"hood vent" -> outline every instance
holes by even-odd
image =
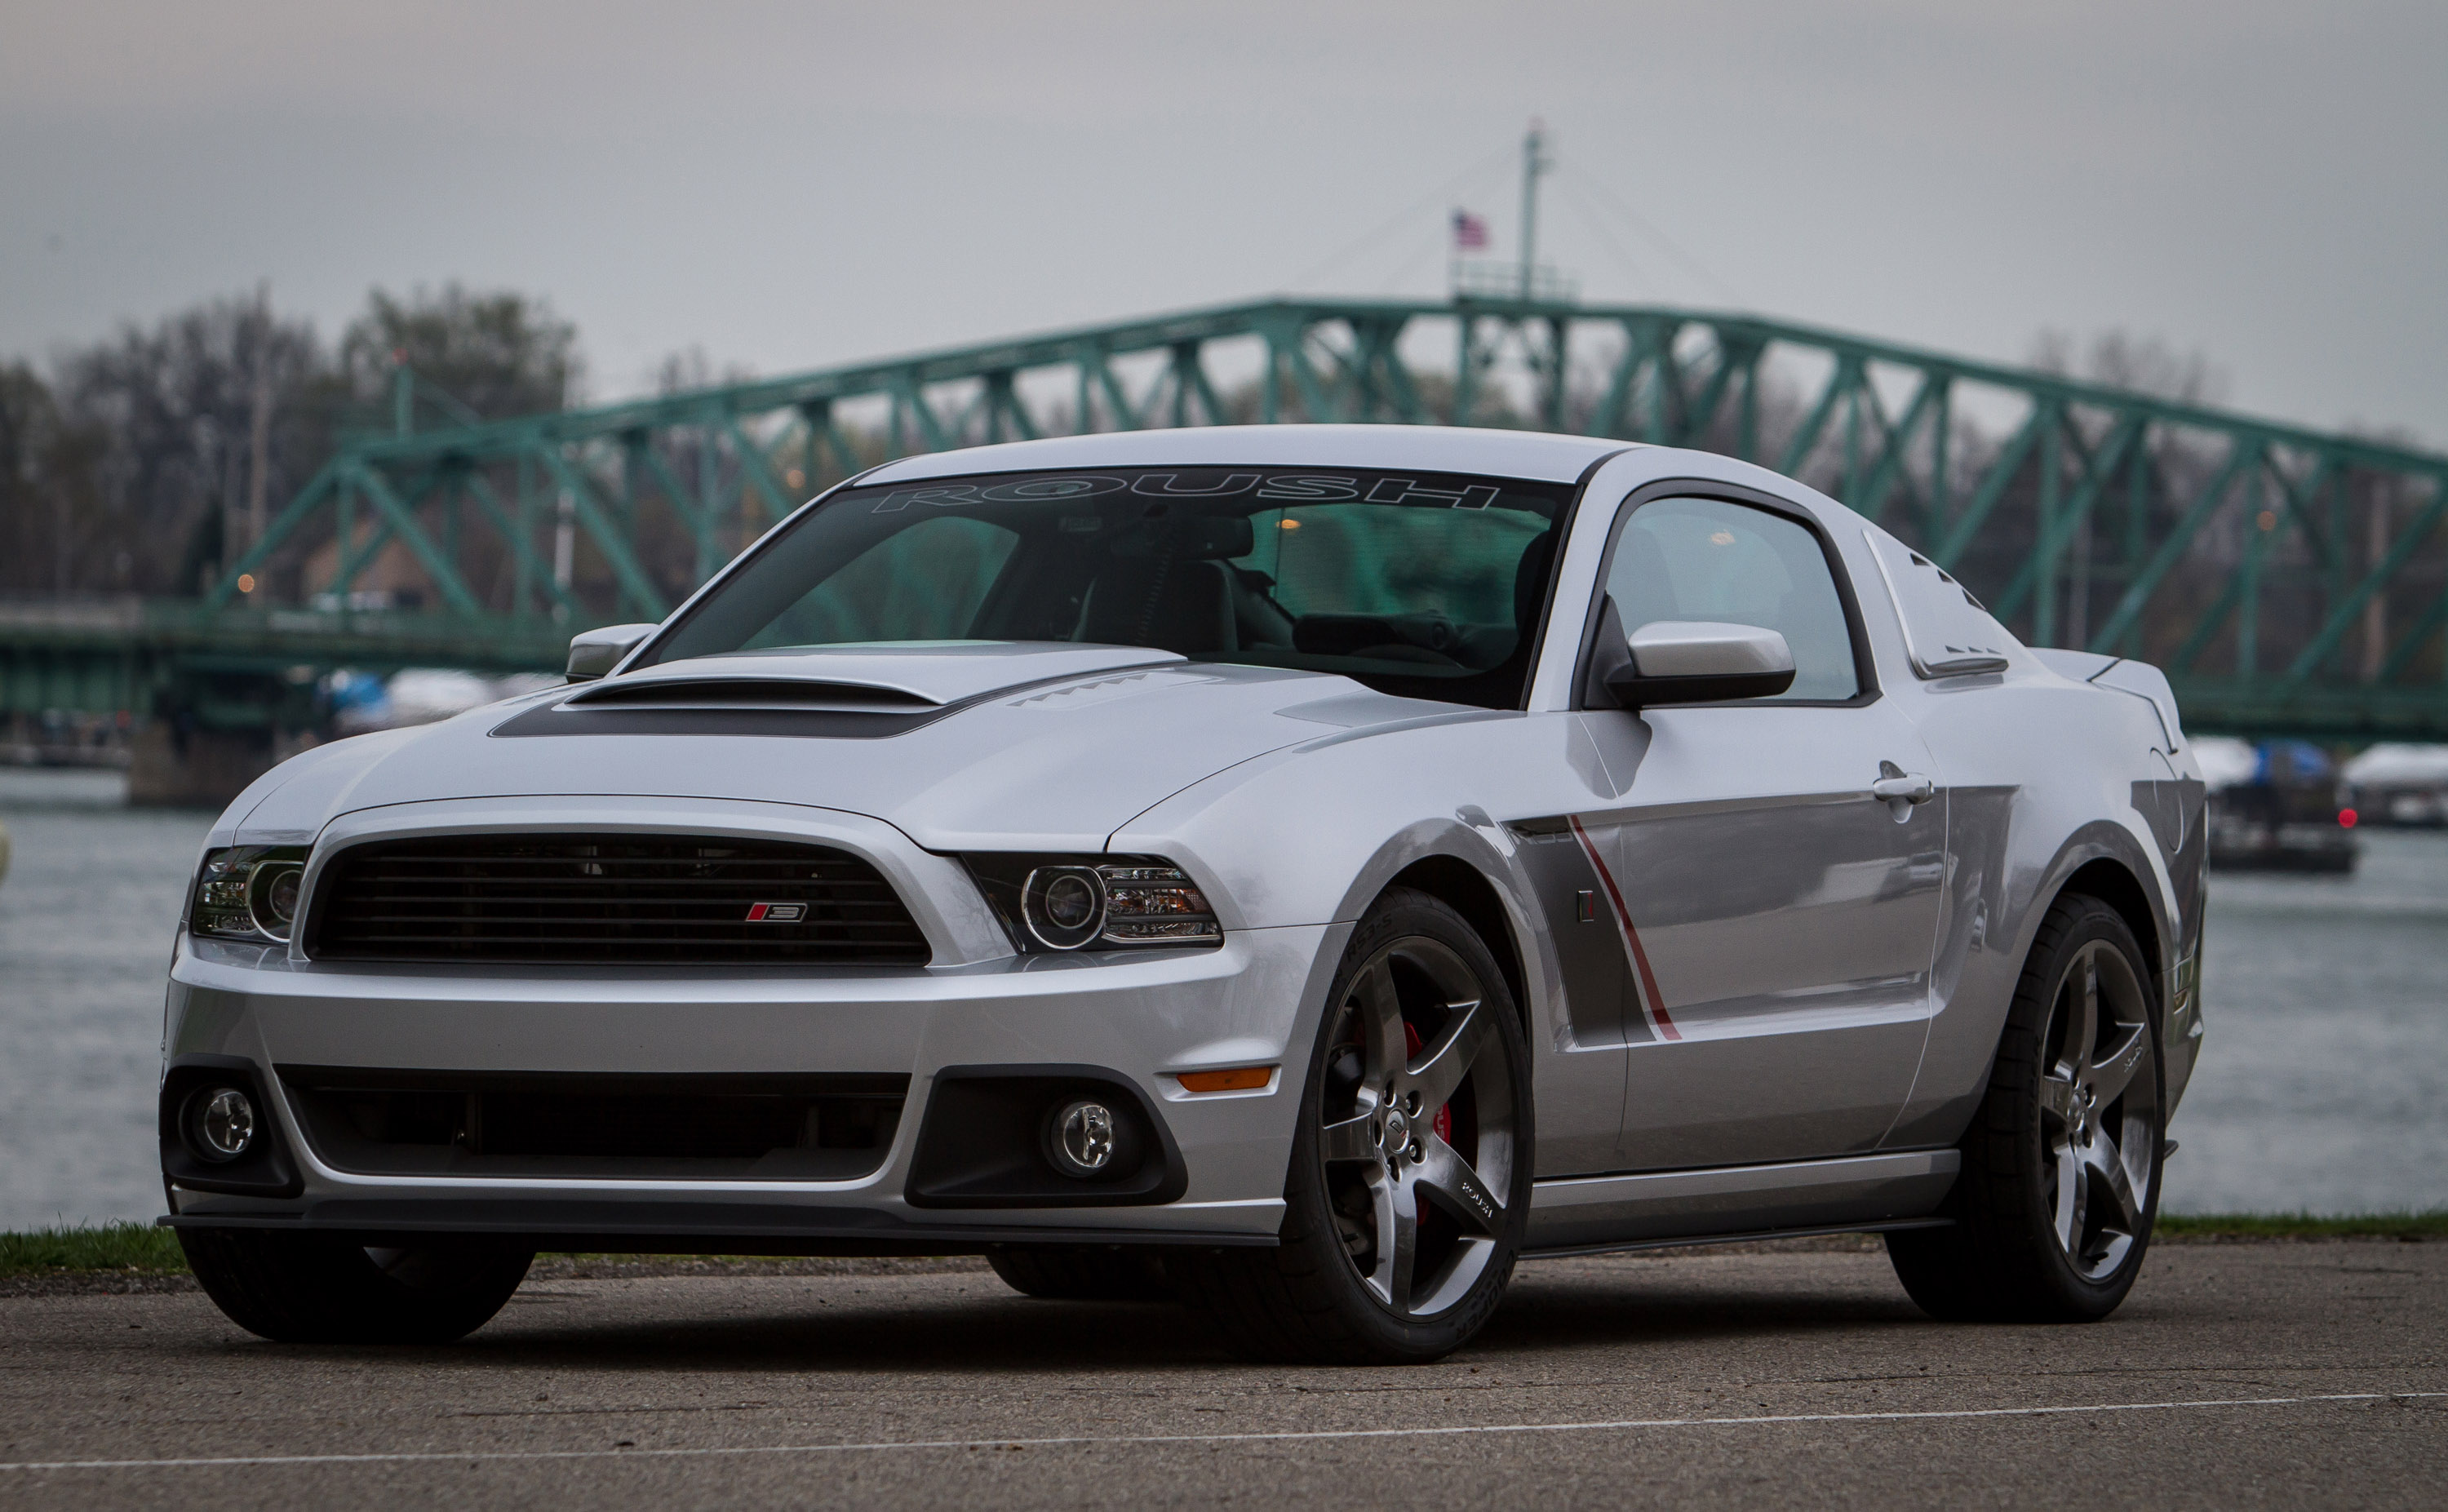
[[[699,659],[615,677],[531,705],[488,731],[493,737],[665,735],[851,738],[887,737],[907,733],[993,697],[1101,675],[1183,664],[1179,655],[1138,648],[1062,643],[991,642],[977,645],[842,648],[827,651],[745,653]]]
[[[618,679],[602,682],[562,699],[562,709],[771,710],[907,714],[928,713],[941,708],[941,702],[908,690],[856,683],[778,679],[666,677],[642,679]]]

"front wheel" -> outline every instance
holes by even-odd
[[[441,1344],[463,1337],[493,1317],[515,1292],[532,1262],[532,1253],[473,1241],[441,1241],[402,1249],[371,1249],[341,1236],[243,1230],[178,1230],[178,1236],[194,1273],[207,1294],[233,1323],[275,1342],[316,1344]]]
[[[1167,1262],[1182,1279],[1184,1297],[1202,1308],[1239,1351],[1273,1360],[1389,1364],[1433,1361],[1465,1343],[1490,1317],[1507,1282],[1528,1216],[1532,1136],[1528,1055],[1516,1006],[1487,947],[1454,909],[1425,893],[1395,888],[1377,902],[1354,932],[1334,983],[1308,1070],[1286,1186],[1286,1214],[1277,1249],[1189,1255]]]
[[[2164,1145],[2165,1088],[2155,998],[2139,947],[2122,917],[2099,899],[2068,894],[2046,914],[2018,986],[1984,1100],[1961,1143],[1962,1170],[1941,1214],[1956,1220],[1949,1228],[1891,1233],[1886,1241],[1893,1266],[1914,1302],[1937,1318],[1964,1321],[2080,1322],[2103,1318],[2122,1301],[2136,1278],[2155,1221]]]

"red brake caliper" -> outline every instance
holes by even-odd
[[[1449,1142],[1452,1136],[1452,1115],[1449,1103],[1438,1107],[1431,1122],[1432,1130],[1439,1139]],[[1405,1025],[1406,1059],[1416,1057],[1424,1047],[1424,1042],[1417,1028],[1406,1020]]]

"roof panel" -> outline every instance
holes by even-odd
[[[1620,441],[1514,431],[1396,425],[1280,425],[1137,431],[1001,444],[913,456],[887,464],[861,482],[881,484],[987,472],[1108,467],[1334,466],[1479,474],[1544,482],[1576,482],[1597,460],[1626,449]]]

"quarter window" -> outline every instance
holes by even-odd
[[[1660,620],[1731,622],[1774,629],[1785,637],[1794,658],[1797,677],[1789,689],[1771,701],[1841,701],[1862,691],[1849,625],[1823,545],[1810,528],[1769,510],[1715,499],[1670,496],[1642,504],[1622,526],[1606,585],[1626,633]]]

